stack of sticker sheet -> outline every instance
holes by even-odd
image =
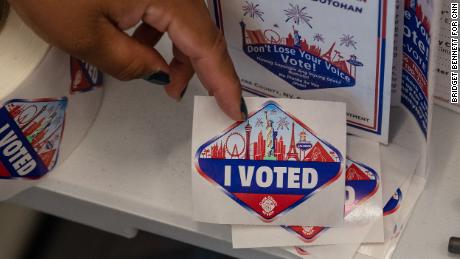
[[[245,97],[249,115],[246,121],[235,123],[222,114],[212,97],[196,97],[194,110],[192,152],[192,173],[194,218],[201,222],[232,225],[232,242],[234,248],[283,249],[288,257],[315,258],[387,258],[391,257],[418,198],[423,190],[429,168],[429,151],[433,85],[429,79],[430,64],[429,59],[431,22],[437,11],[431,0],[389,1],[385,0],[367,1],[247,0],[209,1],[210,9],[225,36],[244,89],[261,97]]]

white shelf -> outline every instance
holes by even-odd
[[[185,98],[180,104],[166,97],[161,86],[151,85],[141,80],[125,83],[107,79],[105,99],[98,118],[87,137],[65,163],[52,173],[37,186],[15,197],[11,201],[42,211],[128,237],[133,237],[138,229],[158,234],[234,256],[249,258],[267,258],[268,255],[256,250],[232,250],[230,243],[230,227],[198,223],[192,220],[190,157],[193,95],[206,95],[195,79],[191,84]],[[447,242],[450,235],[460,235],[460,220],[459,198],[460,174],[457,167],[457,160],[460,156],[460,116],[437,106],[434,111],[434,166],[427,187],[403,236],[393,258],[449,258],[447,252]],[[287,256],[282,250],[273,249],[268,252],[273,256]]]

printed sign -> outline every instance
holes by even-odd
[[[64,97],[60,99],[46,99],[24,100],[17,99],[7,102],[0,110],[0,179],[12,179],[19,178],[36,179],[41,177],[54,168],[58,160],[60,144],[63,134],[65,119],[65,112],[67,105],[67,98]]]
[[[428,123],[428,79],[431,37],[430,32],[431,24],[430,19],[432,10],[431,1],[405,0],[404,25],[403,52],[403,67],[402,94],[401,101],[404,106],[410,111],[417,121],[426,138]]]
[[[260,29],[256,30],[247,30],[244,22],[240,23],[243,36],[243,51],[252,59],[272,72],[276,75],[296,88],[301,90],[342,87],[350,87],[356,84],[356,74],[357,68],[362,67],[363,63],[358,60],[357,56],[353,53],[347,60],[341,55],[336,58],[340,52],[337,48],[335,41],[326,52],[321,53],[321,48],[313,44],[309,45],[305,39],[303,39],[298,30],[294,29],[285,36],[281,36],[273,30],[265,30],[265,34],[272,33],[277,37],[276,41],[271,35],[271,39],[268,43]],[[341,45],[348,44],[356,44],[351,35],[345,35]],[[316,35],[318,40],[322,40],[321,35]]]
[[[103,83],[103,76],[102,72],[97,69],[96,67],[74,57],[70,57],[71,71],[71,87],[70,92],[73,93],[90,91],[95,87],[101,86]]]
[[[390,101],[391,81],[385,78],[391,78],[393,39],[393,32],[395,11],[394,1],[383,0],[369,1],[343,1],[293,0],[287,1],[263,0],[209,0],[216,22],[223,32],[228,43],[230,54],[234,62],[244,90],[260,96],[342,101],[347,103],[347,119],[349,132],[386,142]]]
[[[366,201],[375,194],[379,186],[379,180],[378,175],[375,170],[363,164],[347,159],[346,183],[346,189],[345,218],[352,211],[361,204]],[[313,242],[318,236],[330,228],[315,226],[282,226],[287,230],[295,234],[303,241],[307,243]]]
[[[319,139],[304,123],[283,110],[275,101],[269,101],[258,111],[250,115],[247,121],[236,123],[223,133],[208,141],[199,148],[196,154],[195,165],[198,172],[211,183],[216,185],[231,198],[248,210],[256,214],[264,221],[273,221],[277,216],[290,210],[306,200],[333,182],[340,176],[342,156],[337,149],[323,140]],[[305,144],[298,147],[299,142]]]

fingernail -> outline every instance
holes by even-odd
[[[161,85],[168,85],[170,82],[170,75],[162,71],[157,71],[159,72],[156,72],[143,78],[145,80],[151,83]]]
[[[248,111],[245,101],[243,97],[241,97],[241,102],[240,107],[244,122],[245,121],[248,119]]]
[[[188,84],[182,91],[180,95],[180,99],[182,99],[184,96],[187,90],[188,86]]]

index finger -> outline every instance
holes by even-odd
[[[155,4],[149,7],[143,21],[147,23],[159,30],[167,31],[171,39],[177,47],[179,49],[190,58],[192,64],[200,80],[207,89],[209,91],[213,93],[221,109],[231,118],[235,120],[245,120],[247,116],[244,101],[241,96],[241,85],[228,52],[224,37],[213,22],[203,1],[202,0],[176,1],[161,1],[166,3],[160,8],[155,8]]]

